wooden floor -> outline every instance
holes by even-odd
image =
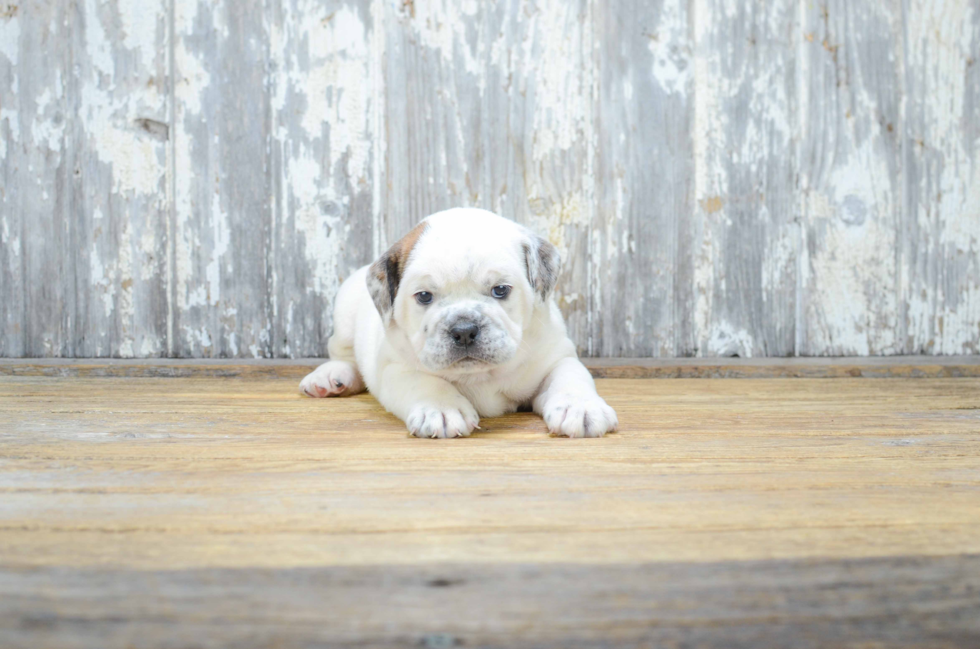
[[[368,395],[342,400],[301,399],[294,379],[5,377],[0,377],[0,647],[287,647],[335,646],[512,647],[980,647],[980,379],[600,379],[599,390],[618,411],[622,432],[597,441],[550,438],[537,416],[520,414],[482,422],[483,431],[466,440],[415,440]]]

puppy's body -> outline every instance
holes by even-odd
[[[543,416],[551,433],[574,437],[603,435],[617,426],[616,415],[595,392],[593,379],[578,360],[559,311],[551,296],[560,263],[554,248],[519,225],[483,210],[457,209],[431,215],[376,262],[357,271],[342,284],[334,309],[335,329],[328,346],[331,359],[304,379],[300,390],[312,396],[347,396],[367,389],[391,412],[406,422],[410,432],[419,437],[455,437],[469,435],[481,417],[496,417],[528,403]]]

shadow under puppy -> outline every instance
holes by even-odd
[[[311,397],[349,396],[368,389],[386,409],[404,421],[413,436],[430,438],[465,437],[478,427],[480,417],[496,417],[530,403],[553,435],[572,437],[598,437],[617,429],[617,415],[596,392],[593,378],[578,359],[553,295],[561,263],[555,247],[517,223],[480,209],[458,208],[430,215],[372,264],[359,269],[341,285],[334,309],[334,332],[327,345],[331,359],[304,378],[299,389]]]

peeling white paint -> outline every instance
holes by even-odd
[[[711,328],[709,337],[706,344],[705,356],[715,356],[726,357],[737,356],[750,359],[755,345],[753,338],[749,332],[743,329],[737,329],[727,322],[719,321]]]
[[[346,6],[336,12],[327,24],[326,34],[321,29],[309,34],[311,67],[305,78],[292,77],[294,91],[306,95],[308,107],[301,123],[311,139],[319,138],[324,124],[328,124],[332,159],[337,160],[344,155],[348,155],[346,176],[355,180],[367,177],[371,146],[368,134],[368,104],[370,100],[370,84],[365,82],[367,75],[367,43],[365,27],[356,13]],[[322,23],[310,6],[305,13],[314,23],[309,29],[316,29]]]
[[[110,121],[101,109],[98,98],[93,98],[87,91],[83,89],[83,106],[89,107],[90,133],[100,161],[112,165],[114,188],[119,193],[132,192],[136,194],[151,195],[163,190],[165,179],[165,167],[161,163],[158,148],[154,143],[140,136],[134,130],[124,130],[111,125]]]
[[[589,127],[586,123],[587,101],[569,100],[592,90],[583,86],[581,71],[589,55],[582,51],[582,29],[581,16],[567,7],[563,2],[544,2],[534,16],[530,27],[536,35],[535,48],[527,51],[524,65],[536,70],[534,77],[533,158],[536,163],[551,158],[556,150],[568,150],[581,143]]]
[[[97,0],[84,0],[84,20],[85,52],[94,67],[110,80],[115,76],[115,63],[112,53],[112,44],[104,29],[99,11],[111,9],[111,6]]]
[[[182,311],[207,304],[207,292],[203,284],[193,286],[193,254],[200,245],[200,234],[194,231],[192,219],[195,204],[192,183],[201,179],[185,171],[194,169],[193,159],[191,153],[191,142],[177,131],[173,134],[176,140],[173,148],[174,168],[183,172],[177,173],[174,182],[175,242],[174,251],[175,299],[177,310]],[[184,113],[184,104],[178,102],[176,113],[179,122]]]
[[[762,286],[763,301],[767,300],[769,295],[780,287],[787,277],[791,277],[797,270],[798,238],[798,224],[793,223],[782,226],[774,238],[774,245],[769,246],[764,250],[763,259]],[[767,206],[763,205],[761,211],[767,213],[759,217],[767,221],[772,217],[767,214],[768,210]]]
[[[723,201],[728,192],[727,176],[722,172],[721,160],[728,157],[723,147],[730,118],[721,106],[721,63],[719,50],[710,47],[714,37],[707,30],[716,22],[702,18],[711,14],[715,9],[709,0],[693,0],[692,9],[695,31],[694,37],[695,53],[693,66],[695,103],[693,125],[694,191],[695,203],[692,207],[698,216],[696,221],[695,241],[699,242],[694,252],[693,276],[694,292],[694,321],[697,340],[702,341],[711,334],[713,323],[713,306],[716,272],[715,265],[720,253],[715,241],[716,229],[712,222],[725,221],[723,210],[706,210],[704,206],[715,200]],[[698,345],[697,355],[705,355],[704,342]]]
[[[653,56],[652,75],[663,90],[669,94],[686,94],[691,71],[690,52],[682,44],[686,43],[689,29],[688,4],[686,0],[665,0],[662,5],[660,22],[655,33],[645,33],[650,51]],[[631,93],[625,99],[629,101]]]
[[[684,343],[649,341],[662,332],[636,309],[623,314],[613,340],[599,341],[598,349],[648,348],[681,349],[692,340],[700,355],[757,355],[768,350],[767,334],[747,327],[731,297],[737,289],[770,307],[798,268],[800,348],[804,353],[897,353],[908,347],[941,353],[978,353],[980,334],[980,142],[964,135],[978,119],[973,83],[980,33],[976,3],[909,0],[904,26],[900,3],[846,7],[838,0],[819,7],[796,3],[762,5],[749,16],[739,0],[663,0],[626,52],[639,53],[611,78],[595,62],[618,52],[592,40],[602,4],[574,7],[556,0],[483,4],[476,0],[324,5],[313,0],[288,0],[248,17],[247,40],[268,32],[268,67],[249,61],[265,77],[272,101],[269,160],[227,160],[227,132],[205,124],[215,113],[214,100],[234,98],[235,61],[215,57],[239,46],[225,18],[234,8],[223,0],[174,4],[175,34],[169,34],[169,5],[82,1],[78,52],[72,52],[79,115],[65,115],[64,79],[51,71],[24,96],[23,28],[65,33],[64,17],[33,26],[19,16],[0,20],[0,90],[13,99],[0,107],[0,167],[15,157],[26,187],[2,193],[2,201],[29,194],[28,207],[50,210],[60,200],[49,169],[64,164],[65,145],[80,153],[90,185],[74,204],[92,206],[91,225],[100,235],[87,256],[92,326],[105,327],[93,350],[125,356],[158,355],[165,341],[147,333],[138,310],[164,281],[174,280],[177,334],[195,353],[263,356],[270,348],[287,355],[306,348],[322,324],[301,299],[279,304],[284,273],[307,273],[297,285],[319,304],[330,302],[352,256],[351,209],[372,212],[371,252],[385,248],[385,228],[413,211],[449,198],[465,204],[496,202],[556,243],[567,262],[559,301],[577,335],[602,329],[574,324],[598,314],[599,297],[615,290],[613,268],[633,261],[651,242],[636,238],[636,176],[615,166],[638,164],[632,153],[652,147],[635,124],[650,117],[649,90],[679,103],[690,93],[694,166],[689,207],[661,237],[692,238],[691,248],[651,256],[650,281],[629,295],[686,312],[665,317],[677,322],[693,308],[693,332],[672,331]],[[239,300],[268,300],[230,282],[233,234],[250,215],[236,212],[236,172],[261,169],[275,176],[269,198],[279,211],[254,228],[268,228],[306,250],[303,258],[270,264],[274,324],[253,321],[256,312]],[[423,77],[401,80],[410,92],[432,92],[406,124],[422,132],[390,130],[403,106],[391,105],[382,79],[410,70]],[[801,225],[784,212],[786,188],[772,167],[803,141],[814,144],[796,157]],[[763,232],[748,273],[732,274],[732,243],[757,224]],[[165,74],[173,72],[175,103],[168,142],[135,126],[140,119],[170,120]],[[170,208],[174,204],[174,268],[164,274],[158,221]],[[9,258],[20,257],[19,220],[0,215],[0,239]],[[387,38],[413,58],[411,67],[386,57]],[[669,291],[693,287],[693,305],[677,305]],[[56,354],[65,343],[46,333],[37,347]],[[905,206],[897,174],[909,180],[914,204]],[[593,168],[610,163],[600,187]],[[685,263],[694,276],[668,277]],[[910,93],[897,110],[889,104],[902,92]],[[745,277],[762,277],[760,286],[744,286]],[[784,78],[796,66],[795,89]],[[283,336],[269,347],[272,329]]]
[[[322,193],[318,183],[322,177],[318,163],[309,156],[298,156],[291,159],[288,189],[295,204],[295,216],[297,229],[304,234],[306,257],[311,273],[310,290],[317,294],[331,294],[335,292],[338,284],[336,276],[340,243],[338,228],[342,225],[339,218],[326,215],[320,208],[319,199]],[[334,196],[328,185],[326,194],[330,199]]]
[[[142,3],[121,2],[115,4],[121,18],[123,37],[123,45],[127,48],[133,50],[141,50],[148,64],[157,54],[153,45],[158,42],[156,36],[165,16],[162,12],[154,11]]]
[[[210,177],[197,174],[193,151],[195,143],[188,135],[184,125],[202,119],[203,102],[211,83],[211,75],[204,60],[188,49],[189,38],[194,36],[201,2],[178,2],[174,8],[174,28],[175,36],[173,60],[175,85],[173,90],[175,103],[173,110],[174,120],[172,152],[175,175],[173,180],[174,230],[173,266],[175,293],[175,307],[178,314],[207,306],[210,302],[207,278],[197,278],[195,271],[194,257],[201,245],[201,232],[195,230],[200,225],[195,218],[199,212],[197,190],[200,184],[208,194],[214,195]],[[185,325],[180,328],[184,338],[201,349],[210,348],[210,336],[205,347],[202,343],[207,332],[200,333]],[[221,6],[214,5],[210,16],[212,23]],[[221,34],[215,33],[213,37],[220,40]],[[215,287],[220,292],[220,281]]]
[[[15,15],[5,19],[0,19],[0,71],[6,68],[10,76],[9,97],[17,97],[19,84],[18,69],[21,29],[19,17]],[[19,141],[19,127],[17,111],[6,106],[0,106],[0,163],[6,160],[8,139],[14,142]],[[6,202],[6,196],[3,192],[3,202]],[[6,124],[7,134],[3,132]],[[10,102],[5,101],[0,103],[6,104]]]
[[[36,112],[31,125],[30,138],[34,143],[45,146],[51,151],[61,151],[63,147],[63,140],[67,122],[60,113],[60,103],[63,97],[61,84],[55,84],[55,93],[52,93],[51,88],[47,88],[36,98]]]
[[[295,220],[296,230],[303,236],[306,265],[308,269],[307,291],[332,300],[339,286],[341,251],[346,242],[348,227],[344,217],[350,206],[346,182],[352,183],[356,192],[372,178],[373,127],[377,109],[373,104],[379,96],[374,86],[371,45],[367,27],[353,6],[343,6],[330,13],[318,2],[299,0],[284,6],[284,30],[274,29],[273,50],[278,72],[273,82],[274,92],[273,109],[279,117],[275,140],[283,155],[283,207]],[[284,334],[288,337],[292,330],[292,319],[287,317]]]
[[[589,212],[586,210],[581,192],[576,192],[566,196],[560,201],[549,202],[539,197],[530,199],[532,214],[529,219],[529,224],[533,230],[544,235],[558,250],[563,259],[568,259],[572,251],[571,242],[568,237],[578,231],[583,230],[589,227]]]
[[[906,111],[911,117],[912,152],[917,163],[910,178],[918,200],[910,205],[918,231],[926,234],[919,242],[919,254],[940,271],[933,277],[920,271],[913,276],[905,265],[903,275],[908,311],[909,340],[914,349],[939,354],[975,354],[980,352],[980,290],[977,273],[980,268],[980,139],[971,141],[962,130],[964,124],[976,125],[980,119],[980,108],[976,101],[976,88],[968,85],[980,57],[980,23],[975,2],[915,3],[909,5],[907,63],[916,94]]]
[[[371,178],[372,196],[372,259],[378,257],[387,247],[387,239],[384,226],[385,212],[386,179],[383,171],[387,156],[385,130],[385,105],[383,88],[384,70],[384,62],[386,50],[385,29],[385,0],[372,0],[370,7],[371,20],[374,27],[370,32],[370,44],[368,77],[371,81],[370,122],[370,135],[372,142],[372,174]]]
[[[430,2],[415,2],[411,4],[410,24],[413,34],[423,46],[440,54],[448,64],[453,65],[458,61],[462,62],[463,70],[477,78],[478,85],[482,76],[482,53],[479,49],[479,40],[470,41],[466,38],[467,26],[479,24],[474,19],[479,9],[478,4],[469,0],[458,2],[454,0],[438,0]]]
[[[180,327],[183,332],[184,338],[190,342],[192,348],[201,350],[206,353],[210,352],[212,345],[212,339],[207,327],[203,327],[196,329],[186,326]]]
[[[200,60],[188,51],[183,41],[178,41],[175,47],[174,60],[178,73],[175,89],[175,96],[181,107],[181,113],[185,116],[200,114],[202,109],[202,96],[206,88],[210,85],[211,79],[209,74]]]
[[[115,191],[122,194],[129,192],[146,195],[156,195],[164,189],[165,170],[160,144],[138,133],[134,124],[136,119],[143,116],[137,109],[141,106],[159,107],[164,103],[154,86],[141,87],[137,95],[116,93],[111,83],[105,83],[103,75],[111,79],[115,71],[113,46],[102,25],[98,8],[103,4],[90,0],[85,3],[85,17],[86,53],[97,74],[86,78],[82,84],[79,114],[85,124],[85,130],[100,160],[111,166]],[[155,33],[150,33],[148,46],[153,46]]]
[[[212,246],[208,263],[205,274],[207,285],[208,304],[217,305],[221,300],[221,272],[223,263],[227,263],[224,258],[229,249],[231,233],[228,213],[224,209],[221,202],[219,193],[215,192],[212,196],[212,201],[210,213],[211,219],[211,238]],[[228,267],[229,272],[234,270]]]
[[[799,238],[794,215],[785,209],[789,194],[795,194],[792,175],[795,117],[792,79],[786,74],[795,54],[786,38],[796,27],[796,6],[788,3],[753,5],[727,0],[695,0],[691,6],[694,29],[693,93],[694,215],[694,338],[698,355],[722,354],[721,338],[756,347],[736,351],[740,356],[790,352],[793,348],[792,335],[793,304],[797,287],[795,276]],[[745,277],[760,278],[758,286],[745,287]],[[751,324],[748,338],[734,335]],[[744,256],[734,251],[743,247]]]
[[[8,18],[0,18],[0,56],[4,57],[11,68],[15,69],[19,62],[19,54],[21,30],[20,18],[16,15]]]
[[[517,1],[501,7],[492,6],[482,20],[488,23],[474,41],[478,54],[487,56],[489,68],[477,74],[476,88],[491,112],[481,115],[481,120],[493,120],[511,130],[508,134],[490,129],[484,135],[486,144],[477,145],[468,135],[472,128],[461,122],[453,125],[458,149],[475,153],[462,159],[477,166],[463,165],[460,172],[468,181],[471,193],[463,202],[491,208],[519,219],[554,243],[563,259],[563,271],[556,295],[570,329],[584,337],[580,344],[587,349],[589,301],[601,279],[591,273],[593,267],[582,258],[590,254],[590,232],[595,208],[594,169],[595,134],[593,108],[597,81],[588,63],[593,55],[591,29],[593,22],[586,6],[550,1],[535,3]],[[510,144],[499,149],[499,160],[491,153],[495,142],[506,137]],[[499,164],[516,153],[513,169]],[[492,177],[494,166],[504,175]],[[491,79],[495,87],[486,87]]]
[[[145,358],[159,357],[162,351],[159,342],[148,336],[144,336],[141,343],[138,357]]]
[[[844,355],[892,354],[899,352],[897,333],[897,308],[895,254],[897,239],[894,198],[890,190],[890,175],[873,139],[868,138],[832,171],[827,186],[831,193],[813,191],[808,194],[807,209],[808,221],[824,235],[819,243],[820,255],[809,257],[810,294],[807,300],[811,325],[810,345]]]
[[[89,255],[90,264],[89,273],[91,285],[90,288],[95,289],[103,304],[104,313],[107,317],[112,314],[114,307],[114,299],[111,288],[111,280],[106,274],[105,268],[100,258],[97,246],[94,246]]]

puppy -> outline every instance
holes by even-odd
[[[300,391],[312,397],[348,396],[368,389],[386,409],[404,421],[411,435],[428,438],[466,437],[478,426],[480,417],[495,417],[530,405],[543,418],[551,435],[573,437],[598,437],[617,429],[617,415],[597,393],[592,377],[579,360],[552,295],[559,274],[560,260],[556,248],[524,227],[487,211],[460,207],[429,216],[371,265],[359,269],[343,283],[336,298],[333,334],[328,344],[330,360],[302,379]]]

